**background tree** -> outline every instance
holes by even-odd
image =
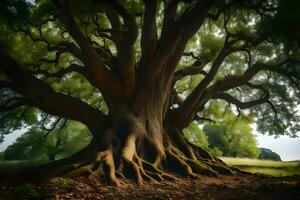
[[[207,150],[209,150],[208,146],[209,146],[207,135],[203,131],[199,125],[200,124],[195,121],[193,121],[193,122],[189,124],[189,126],[184,129],[184,135],[188,140],[194,144],[203,148]]]
[[[240,157],[244,157],[257,158],[259,151],[256,141],[255,136],[253,135],[251,126],[253,122],[253,115],[251,114],[246,115],[242,116],[238,116],[232,111],[230,107],[221,102],[217,101],[211,102],[206,110],[206,115],[209,116],[211,121],[206,122],[200,126],[204,127],[201,129],[198,122],[195,121],[188,126],[184,131],[187,138],[193,143],[209,151],[212,155],[219,156]]]
[[[223,152],[223,156],[244,157],[257,158],[259,151],[256,142],[256,140],[252,132],[251,124],[253,123],[253,115],[251,114],[240,116],[236,116],[230,109],[230,107],[227,107],[217,102],[213,102],[211,106],[208,110],[213,110],[211,111],[215,116],[214,118],[220,119],[213,124],[209,124],[204,126],[203,131],[208,135],[209,148],[216,148]]]
[[[90,138],[86,128],[79,124],[74,122],[66,124],[65,121],[58,130],[52,130],[51,132],[44,130],[40,130],[36,128],[32,128],[17,139],[12,145],[8,146],[4,153],[4,159],[7,160],[54,160],[63,158],[69,156],[73,154],[77,151],[85,147],[89,142]]]
[[[268,160],[281,161],[281,159],[279,155],[271,150],[266,148],[260,148],[259,151],[260,149],[260,153],[258,157],[258,158],[264,160]]]
[[[1,161],[4,160],[4,152],[2,152],[4,151],[0,152],[0,159]]]
[[[43,115],[47,113],[52,116],[48,123],[55,126],[55,122],[61,118],[82,122],[89,129],[92,139],[88,146],[71,156],[30,170],[36,176],[64,173],[86,165],[91,166],[85,168],[94,175],[103,170],[107,181],[113,184],[119,185],[116,174],[135,179],[138,184],[142,184],[144,179],[154,182],[166,179],[175,179],[165,172],[173,172],[192,177],[197,173],[211,175],[234,174],[230,168],[202,148],[189,143],[183,136],[183,129],[195,119],[204,119],[206,105],[213,99],[220,99],[237,106],[239,112],[244,109],[252,108],[256,115],[259,129],[268,134],[284,134],[295,136],[299,128],[299,115],[294,111],[299,103],[299,24],[298,1],[264,0],[233,0],[229,1],[187,0],[145,0],[141,1],[129,0],[123,1],[113,0],[89,1],[69,0],[38,0],[34,5],[22,0],[3,0],[0,4],[1,35],[0,40],[1,135],[6,134],[16,129],[36,124],[43,125]],[[95,161],[102,164],[100,168],[90,164]]]

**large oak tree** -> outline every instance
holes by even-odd
[[[82,167],[93,177],[103,174],[108,183],[120,185],[118,177],[131,177],[140,185],[145,179],[155,182],[167,179],[177,179],[171,173],[195,177],[197,173],[216,176],[223,174],[233,174],[235,170],[201,148],[190,143],[184,138],[182,130],[194,120],[210,120],[205,111],[210,102],[217,99],[225,101],[237,107],[238,112],[252,108],[258,120],[260,129],[269,134],[284,133],[294,135],[299,129],[296,106],[299,102],[299,30],[299,3],[295,0],[286,1],[276,0],[163,0],[85,0],[37,0],[35,4],[20,0],[2,0],[0,4],[1,8],[0,64],[1,120],[2,133],[30,124],[58,125],[61,119],[74,120],[83,123],[91,133],[92,139],[89,145],[72,156],[37,167],[30,174],[23,170],[21,175],[36,176],[57,175],[75,170]],[[26,115],[32,116],[28,122]],[[50,115],[51,120],[44,120]]]

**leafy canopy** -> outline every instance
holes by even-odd
[[[215,60],[227,42],[234,42],[232,46],[234,51],[225,58],[211,84],[212,85],[229,77],[241,76],[257,63],[263,63],[269,70],[260,71],[245,84],[240,85],[230,88],[220,95],[216,95],[211,99],[220,99],[228,102],[244,115],[250,115],[248,108],[243,102],[253,102],[259,99],[265,99],[262,104],[252,108],[251,116],[258,125],[260,132],[273,135],[287,134],[294,137],[300,129],[299,120],[299,88],[300,70],[299,65],[300,53],[299,46],[300,42],[299,29],[300,14],[297,10],[300,6],[300,2],[296,0],[241,1],[229,9],[224,9],[224,5],[235,1],[215,1],[211,11],[211,16],[207,18],[202,26],[189,41],[175,73],[190,66],[203,66],[203,70],[196,74],[189,74],[180,78],[175,85],[175,90],[178,95],[178,102],[171,105],[171,109],[175,108],[188,97],[205,77],[212,67]],[[77,45],[66,29],[57,19],[57,11],[53,3],[47,0],[36,0],[33,4],[23,0],[1,0],[0,5],[0,44],[2,49],[8,52],[23,66],[49,85],[57,92],[70,95],[83,101],[106,114],[109,112],[101,92],[90,83],[82,74],[75,71],[67,72],[73,64],[83,66],[81,61],[65,44]],[[89,38],[97,51],[103,51],[107,58],[114,58],[109,61],[114,63],[118,55],[114,42],[110,39],[111,33],[104,31],[111,28],[110,22],[105,14],[105,1],[96,1],[90,0],[84,1],[74,0],[69,3],[76,23],[85,36]],[[59,118],[55,116],[49,116],[37,108],[19,103],[24,100],[22,96],[11,90],[1,86],[0,91],[1,110],[0,115],[0,142],[4,135],[10,133],[14,130],[34,126],[45,126],[52,127]],[[143,21],[144,4],[140,1],[132,0],[126,0],[121,3],[135,19],[139,28],[141,28]],[[162,30],[164,8],[172,1],[158,1],[157,8],[158,12],[156,21],[159,37]],[[178,18],[188,10],[193,8],[196,1],[180,1],[177,11]],[[136,67],[138,68],[141,55],[140,37],[141,31],[134,44],[136,60]],[[208,105],[196,115],[202,118],[223,118],[218,115],[212,116]],[[0,73],[0,79],[3,83],[9,79],[4,75]],[[226,134],[226,128],[220,123],[218,129]],[[232,128],[239,130],[246,127],[235,127],[242,126],[242,122]],[[234,121],[230,113],[227,117]],[[114,68],[108,69],[114,73]],[[99,32],[99,27],[104,30]],[[35,131],[30,132],[34,135]]]

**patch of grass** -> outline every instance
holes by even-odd
[[[257,173],[269,175],[278,177],[285,176],[289,176],[300,175],[300,167],[291,167],[277,168],[259,167],[242,167],[241,169],[248,172],[253,173]]]
[[[57,177],[53,178],[50,180],[50,184],[51,183],[57,184],[63,186],[67,186],[74,182],[74,181],[69,178]]]
[[[232,158],[222,157],[221,159],[226,163],[240,168],[241,170],[252,173],[258,173],[265,174],[278,177],[283,176],[289,176],[300,175],[300,162],[296,161],[289,162],[275,161],[267,160],[263,160],[244,158]]]

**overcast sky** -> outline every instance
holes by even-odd
[[[269,136],[260,134],[256,134],[257,136],[258,146],[270,149],[280,155],[282,160],[287,161],[296,160],[300,160],[300,137],[296,138],[291,138],[287,136],[279,136],[281,137],[275,139],[273,136]],[[300,136],[299,133],[298,136]]]

